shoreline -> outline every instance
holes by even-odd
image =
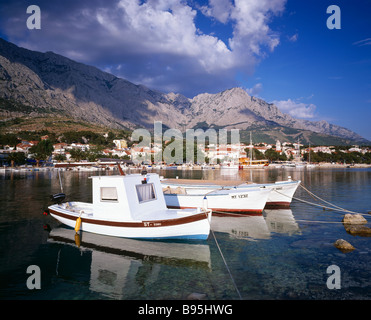
[[[76,171],[93,171],[118,170],[117,165],[103,165],[95,164],[94,166],[90,165],[86,165],[86,163],[74,163],[73,165],[67,164],[64,166],[50,166],[46,167],[26,166],[4,167],[0,167],[0,173],[11,172],[32,172],[61,170]],[[247,170],[251,169],[254,170],[258,169],[262,170],[273,169],[275,170],[280,169],[284,170],[321,169],[358,169],[371,168],[371,164],[356,164],[352,165],[346,164],[341,164],[322,163],[313,165],[315,166],[307,169],[306,165],[299,167],[277,167],[273,163],[265,167],[254,167],[239,169],[230,169],[235,171],[243,170]],[[200,166],[189,167],[175,166],[161,166],[161,168],[153,166],[146,166],[126,166],[122,167],[125,171],[136,170],[140,170],[144,169],[150,171],[155,170],[224,170],[217,165],[204,168]]]
[[[322,163],[318,165],[316,165],[316,167],[321,168],[346,168],[350,169],[355,168],[371,168],[371,164],[356,164],[352,165],[348,164],[336,164],[326,163]]]

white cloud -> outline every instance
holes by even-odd
[[[260,56],[262,52],[261,49],[262,46],[268,47],[271,52],[279,43],[279,36],[271,30],[268,25],[272,16],[282,14],[286,0],[254,0],[248,1],[240,0],[236,0],[230,16],[235,23],[235,27],[233,33],[233,37],[230,41],[230,47],[234,50],[241,50],[241,52],[246,49],[256,55]]]
[[[298,33],[296,33],[290,37],[288,37],[288,40],[291,42],[296,42],[298,39]]]
[[[276,100],[272,102],[274,104],[279,108],[281,112],[290,114],[294,118],[311,119],[315,117],[316,106],[313,104],[306,104],[301,102],[297,102],[290,99],[287,100],[277,101]]]
[[[42,29],[37,32],[24,33],[24,27],[12,22],[12,16],[24,15],[24,8],[14,2],[9,2],[4,13],[0,13],[0,24],[9,36],[9,40],[32,50],[45,51],[53,51],[84,63],[92,64],[106,70],[110,69],[118,76],[124,77],[131,81],[155,86],[158,90],[174,87],[186,94],[190,95],[209,90],[222,90],[237,84],[235,78],[236,70],[251,75],[257,62],[263,58],[279,44],[279,35],[270,29],[269,25],[273,17],[279,15],[283,12],[286,0],[209,0],[208,4],[201,7],[192,1],[176,0],[90,0],[89,2],[69,0],[39,0],[38,4],[42,10]],[[226,25],[229,35],[220,34],[215,30],[203,27],[196,18],[200,13],[213,20],[205,23],[221,23]]]
[[[149,0],[143,3],[131,0],[120,0],[117,9],[114,14],[118,18],[112,18],[113,11],[104,9],[99,12],[98,20],[102,27],[106,29],[109,34],[117,34],[117,41],[121,42],[123,46],[132,48],[133,54],[147,56],[151,59],[150,55],[162,55],[167,57],[164,62],[157,60],[157,67],[166,62],[165,70],[169,70],[169,65],[174,70],[197,77],[216,76],[227,77],[231,83],[233,71],[241,69],[248,73],[252,72],[257,61],[265,56],[265,48],[272,52],[279,43],[279,38],[277,34],[271,31],[268,25],[272,16],[280,14],[284,8],[285,0],[253,0],[249,1],[237,0],[233,3],[229,0],[210,0],[208,6],[201,7],[200,11],[208,17],[212,17],[224,24],[230,23],[233,28],[233,33],[229,39],[228,46],[214,33],[206,34],[200,32],[195,20],[198,11],[181,0]],[[152,82],[148,81],[150,74],[145,75],[148,85]],[[213,82],[218,79],[214,77]]]
[[[360,46],[371,45],[371,38],[367,38],[362,40],[352,43],[354,44],[352,45]]]
[[[258,83],[256,84],[251,88],[246,89],[247,93],[252,96],[257,96],[262,90],[262,83]]]
[[[209,6],[202,6],[201,9],[202,13],[206,16],[214,18],[220,22],[225,24],[229,20],[232,6],[233,6],[230,0],[209,0]]]

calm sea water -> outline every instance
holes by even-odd
[[[262,216],[215,216],[212,220],[213,231],[207,241],[191,242],[143,241],[113,238],[86,233],[82,233],[79,247],[76,243],[74,230],[63,227],[51,217],[42,214],[49,204],[49,195],[60,191],[57,172],[0,173],[0,299],[186,299],[192,293],[202,293],[205,299],[238,299],[240,294],[243,299],[302,299],[306,300],[341,299],[371,299],[371,238],[349,235],[341,222],[344,213],[325,210],[293,200],[290,210],[265,210]],[[166,170],[159,173],[167,177],[178,177],[213,179],[235,179],[239,176],[244,179],[259,182],[272,182],[285,179],[290,175],[294,179],[300,179],[305,187],[330,202],[353,211],[364,213],[371,210],[371,169],[316,169],[310,170],[266,169],[262,170],[245,170],[222,176],[220,170],[188,171]],[[91,201],[91,172],[62,172],[64,190],[69,200]],[[41,289],[29,290],[27,286],[27,268],[31,265],[37,265],[41,271]],[[329,289],[326,284],[331,275],[326,272],[331,264],[340,267],[340,289]],[[357,250],[344,254],[333,246],[334,242],[340,238],[349,241]],[[310,201],[314,200],[300,187],[294,196]],[[230,272],[224,263],[216,243],[222,252]],[[369,225],[371,216],[366,216]]]

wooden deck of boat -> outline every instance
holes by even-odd
[[[161,180],[162,184],[169,184],[190,185],[206,185],[227,186],[235,186],[239,185],[243,183],[250,183],[250,182],[239,180],[211,180],[191,179],[163,179],[165,180]]]

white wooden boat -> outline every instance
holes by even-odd
[[[220,165],[220,169],[224,170],[228,169],[229,170],[238,170],[239,168],[240,167],[236,164],[232,162],[224,162],[224,163]]]
[[[290,178],[285,181],[276,181],[275,183],[259,184],[242,184],[236,187],[237,189],[249,187],[259,186],[260,187],[264,187],[271,190],[266,203],[265,209],[280,209],[289,208],[291,204],[294,195],[297,189],[301,182],[300,180],[295,181]]]
[[[255,214],[262,213],[269,195],[270,194],[270,190],[263,187],[258,187],[245,189],[229,188],[225,188],[221,186],[203,185],[188,185],[185,183],[177,185],[169,183],[165,179],[162,183],[166,203],[169,208],[195,208],[201,206],[207,199],[207,207],[216,212],[234,212]]]
[[[290,178],[285,181],[280,181],[273,183],[262,184],[250,183],[243,183],[243,181],[233,180],[230,181],[226,180],[215,181],[211,180],[171,179],[163,179],[161,182],[164,189],[165,199],[168,206],[174,206],[174,199],[168,194],[175,194],[177,193],[189,195],[203,195],[207,194],[208,203],[208,207],[215,211],[226,211],[231,212],[235,211],[244,212],[254,212],[261,213],[264,208],[287,208],[291,205],[292,198],[296,190],[300,183],[300,181],[294,181]],[[237,210],[237,207],[230,207],[233,201],[226,201],[223,208],[216,209],[212,201],[216,195],[217,197],[219,190],[221,194],[233,191],[242,194],[249,194],[257,189],[261,190],[260,193],[254,193],[255,197],[250,197],[251,202],[245,202],[243,209]],[[251,207],[254,201],[258,201],[260,200],[265,202],[261,210],[255,207]],[[182,196],[180,194],[177,198],[181,201]],[[170,192],[165,189],[170,187]],[[259,202],[259,208],[262,202]]]
[[[92,176],[92,203],[70,202],[55,204],[49,207],[49,213],[55,218],[67,226],[77,228],[81,221],[81,230],[94,233],[119,237],[145,239],[168,238],[191,239],[207,239],[210,230],[211,210],[203,208],[199,208],[183,210],[167,209],[159,177],[156,173],[144,175],[134,174],[125,176]]]

